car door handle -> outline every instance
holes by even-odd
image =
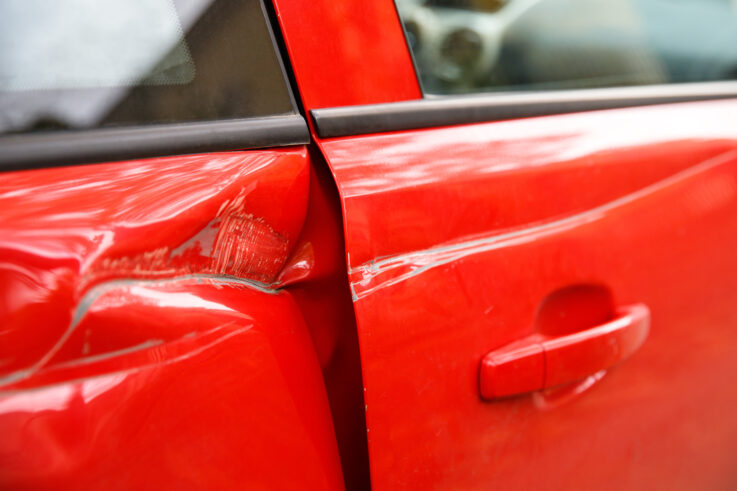
[[[535,334],[489,353],[482,360],[480,370],[480,391],[482,398],[487,400],[539,390],[578,380],[610,367],[629,357],[643,344],[649,332],[650,310],[643,304],[635,304],[618,310],[614,319],[598,326],[562,336],[554,337]]]

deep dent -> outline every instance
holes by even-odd
[[[132,286],[151,286],[191,280],[216,286],[234,286],[253,289],[263,293],[277,294],[281,291],[258,282],[231,277],[199,274],[193,274],[164,279],[118,279],[99,284],[89,290],[75,308],[71,323],[58,340],[44,355],[40,360],[28,368],[13,372],[0,378],[0,387],[15,383],[30,377],[47,367],[49,363],[70,338],[98,298],[110,291],[121,287]],[[164,340],[156,339],[150,339],[143,343],[97,355],[87,356],[81,356],[71,361],[55,365],[55,367],[62,368],[101,361],[118,356],[126,355],[145,350],[165,344]],[[197,333],[189,333],[168,343],[192,337]],[[224,337],[230,337],[232,333]],[[178,361],[173,359],[169,362]]]
[[[267,284],[272,283],[283,268],[289,256],[289,242],[263,219],[245,211],[245,193],[234,198],[225,201],[214,218],[191,237],[175,248],[161,247],[131,256],[104,258],[90,267],[81,283],[81,290],[86,290],[89,286],[112,277],[166,277],[189,274],[223,275],[252,280]]]

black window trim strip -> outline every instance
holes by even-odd
[[[427,96],[423,99],[390,103],[317,109],[310,111],[318,134],[322,138],[328,138],[466,124],[589,111],[663,104],[737,98],[737,81],[693,83],[552,91],[494,93],[454,96]]]
[[[222,151],[229,151],[309,144],[310,135],[305,119],[299,114],[284,115],[228,120],[85,130],[7,135],[0,137],[0,171],[7,171],[91,163],[96,163],[163,156]]]

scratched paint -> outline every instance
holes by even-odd
[[[309,170],[305,148],[272,151],[266,150],[163,158],[76,167],[5,173],[0,184],[0,316],[4,328],[0,333],[0,377],[30,369],[46,361],[50,352],[74,321],[74,309],[94,285],[121,279],[151,279],[196,275],[230,277],[268,285],[276,281],[297,240],[306,214]],[[95,352],[81,343],[82,354]]]
[[[167,276],[185,274],[211,274],[247,278],[267,284],[273,282],[287,260],[289,252],[289,242],[263,219],[241,211],[242,215],[235,212],[227,212],[215,218],[186,242],[172,250],[166,246],[129,257],[108,257],[93,265],[82,280],[85,285],[94,284],[113,275],[119,277],[138,277]]]
[[[520,229],[512,232],[484,237],[477,237],[442,246],[370,261],[362,265],[349,269],[354,302],[381,289],[397,284],[431,269],[450,264],[470,256],[542,240],[605,218],[611,220],[613,216],[629,212],[628,206],[641,200],[657,199],[657,194],[663,192],[672,193],[672,188],[689,184],[696,177],[702,177],[704,184],[699,185],[694,192],[684,195],[688,198],[695,195],[696,207],[693,202],[686,203],[684,214],[705,211],[730,203],[737,193],[737,183],[728,173],[726,178],[709,179],[708,175],[735,168],[737,151],[729,151],[637,191],[605,204],[575,215],[536,226]],[[699,199],[705,188],[708,198]]]

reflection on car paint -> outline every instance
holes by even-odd
[[[232,276],[267,284],[274,282],[296,242],[306,211],[309,172],[304,150],[295,150],[231,153],[152,159],[132,162],[4,174],[0,187],[2,254],[0,289],[5,300],[0,310],[5,326],[2,336],[0,375],[6,376],[40,362],[72,322],[73,310],[88,289],[101,282],[129,278],[161,278],[195,274]],[[285,208],[273,206],[274,195],[282,195]]]
[[[320,142],[340,189],[346,221],[346,244],[361,348],[373,487],[384,489],[425,487],[472,488],[489,481],[507,489],[598,488],[604,483],[636,487],[650,477],[686,490],[701,485],[701,469],[713,465],[713,482],[726,483],[733,474],[728,456],[735,451],[737,392],[708,374],[737,371],[733,348],[737,340],[735,228],[728,225],[737,220],[737,107],[732,100],[606,111],[333,139]],[[534,333],[536,314],[550,293],[581,284],[603,285],[619,307],[644,302],[653,314],[648,340],[627,362],[570,385],[492,402],[479,398],[479,366],[484,355]],[[674,477],[670,459],[676,448],[684,473]],[[637,459],[630,453],[640,443]]]
[[[70,328],[47,363],[17,382],[7,383],[0,391],[0,483],[4,487],[30,486],[37,489],[127,487],[251,487],[266,482],[283,487],[298,481],[313,489],[342,489],[340,465],[331,422],[320,369],[299,309],[289,293],[266,290],[244,280],[192,276],[171,279],[110,281],[93,288],[78,311],[78,322]]]

